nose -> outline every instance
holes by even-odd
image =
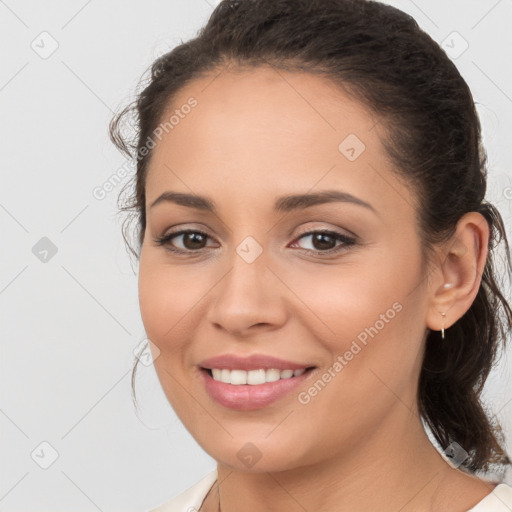
[[[267,260],[262,253],[255,261],[249,263],[234,252],[230,269],[212,291],[213,295],[207,315],[207,320],[217,329],[223,330],[236,337],[245,337],[268,330],[274,330],[279,328],[286,322],[287,314],[282,283],[267,265]]]

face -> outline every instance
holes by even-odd
[[[155,368],[168,400],[184,424],[204,450],[222,464],[248,471],[274,471],[294,468],[344,455],[368,442],[377,431],[386,436],[387,426],[408,416],[414,405],[426,326],[427,292],[412,191],[397,179],[380,140],[381,125],[371,113],[323,77],[264,68],[217,73],[191,82],[176,96],[164,122],[178,109],[177,117],[154,148],[146,183],[147,225],[140,257],[139,294],[141,313],[147,335],[156,348]],[[204,201],[174,199],[167,193],[202,196]],[[232,356],[223,360],[207,361],[217,356]]]

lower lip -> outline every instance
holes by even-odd
[[[251,410],[263,408],[276,401],[291,392],[307,379],[313,369],[310,368],[302,374],[298,376],[258,385],[233,385],[214,380],[207,370],[201,368],[201,374],[204,381],[207,392],[212,398],[220,404],[231,409],[242,410]]]

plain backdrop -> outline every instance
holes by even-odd
[[[3,184],[0,188],[1,244],[0,290],[1,312],[1,377],[0,418],[1,426],[0,509],[4,511],[142,511],[160,504],[192,484],[215,467],[215,462],[198,446],[167,404],[152,366],[139,365],[137,382],[140,410],[136,412],[131,400],[130,376],[134,350],[145,337],[138,307],[136,267],[132,269],[121,235],[121,220],[116,204],[119,191],[134,170],[108,140],[107,127],[113,113],[130,100],[140,77],[154,59],[180,42],[194,36],[214,9],[214,0],[159,1],[84,0],[48,1],[0,0],[2,63],[0,70],[0,169]],[[510,233],[512,202],[512,66],[512,3],[508,0],[415,0],[389,2],[411,14],[436,41],[443,43],[471,88],[480,113],[489,160],[489,197],[501,209]],[[493,371],[484,391],[491,411],[497,415],[506,431],[508,452],[512,454],[512,367],[510,352]],[[125,166],[131,173],[100,200],[92,193]]]

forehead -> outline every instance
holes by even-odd
[[[314,188],[341,188],[362,196],[373,190],[382,192],[383,173],[390,173],[391,166],[381,142],[378,119],[374,114],[324,77],[301,72],[288,72],[267,66],[237,71],[222,69],[192,81],[179,91],[161,118],[162,124],[174,117],[174,122],[164,130],[154,149],[146,181],[146,196],[148,204],[165,189],[211,196],[218,194],[225,197],[231,191],[230,200],[241,203],[283,193],[304,192]]]

